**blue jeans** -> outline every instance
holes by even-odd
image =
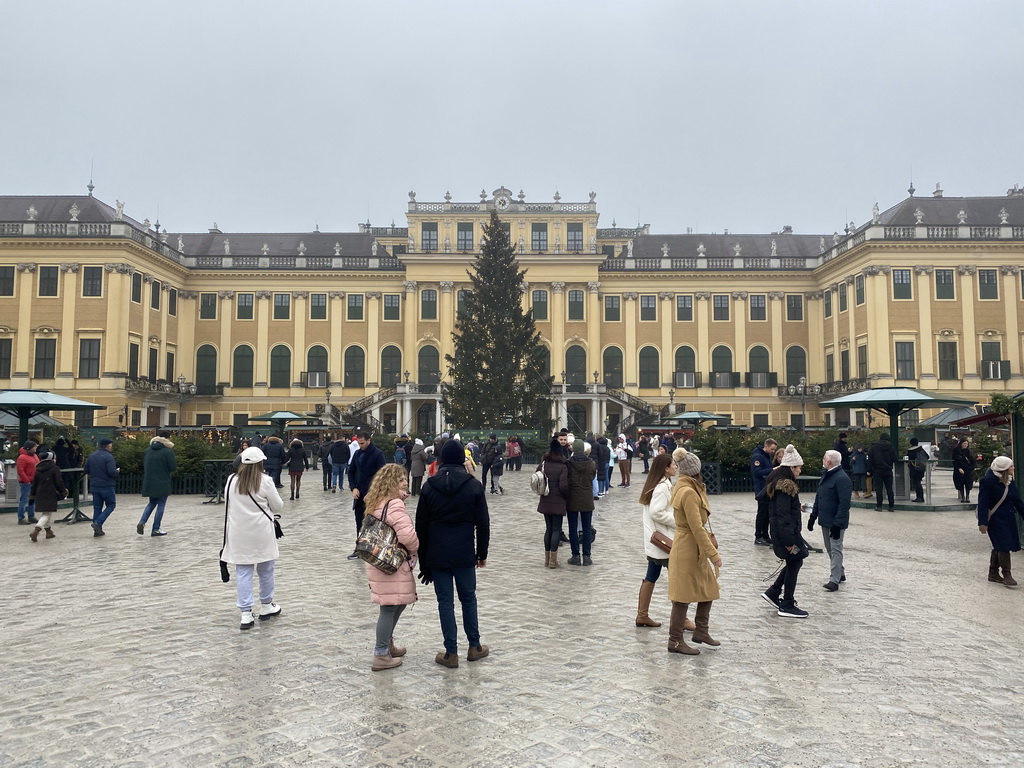
[[[648,557],[648,561],[647,572],[645,576],[645,580],[653,583],[657,581],[659,577],[664,566],[658,560]],[[667,557],[665,561],[667,562]]]
[[[93,519],[94,524],[101,527],[112,512],[116,506],[116,499],[114,487],[103,487],[99,488],[91,487],[94,514]]]
[[[568,517],[570,546],[573,557],[578,557],[580,553],[580,547],[582,538],[582,555],[588,558],[591,554],[591,528],[593,511],[568,511]],[[581,517],[582,531],[578,530]]]
[[[265,605],[273,602],[274,592],[274,571],[275,561],[269,560],[255,565],[251,564],[236,564],[237,597],[238,595],[237,607],[243,611],[251,610],[253,606],[253,575],[254,567],[259,576],[260,602]]]
[[[168,497],[164,496],[162,497],[150,497],[149,502],[145,508],[139,523],[144,525],[149,519],[155,507],[156,513],[153,523],[152,531],[160,531],[163,516]]]
[[[19,483],[19,489],[20,491],[18,509],[18,520],[35,517],[35,503],[28,500],[31,492],[31,483]]]
[[[344,489],[344,484],[346,465],[342,464],[337,465],[332,465],[332,475],[330,483],[331,488],[336,486],[340,489]]]
[[[457,627],[455,619],[453,581],[462,607],[463,627],[470,647],[480,646],[480,640],[476,594],[476,567],[449,569],[433,569],[434,588],[438,606],[440,624],[444,640],[445,653],[457,654]]]

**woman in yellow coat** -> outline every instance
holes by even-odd
[[[705,487],[700,475],[701,465],[699,457],[679,447],[671,454],[680,472],[671,497],[676,529],[669,561],[669,575],[668,594],[672,604],[669,632],[668,652],[697,655],[701,650],[686,644],[682,633],[689,604],[696,603],[695,630],[692,636],[694,642],[714,646],[721,645],[708,634],[711,603],[720,596],[717,576],[722,560],[706,529],[710,511]]]

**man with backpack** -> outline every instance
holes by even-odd
[[[351,453],[348,441],[343,436],[331,444],[330,450],[328,455],[332,470],[331,478],[329,483],[331,492],[334,493],[338,487],[344,490],[345,473],[348,465]]]
[[[497,435],[492,432],[481,450],[481,483],[486,489],[488,474],[492,469],[495,462],[499,455],[499,446],[497,442]]]

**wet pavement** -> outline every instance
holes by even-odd
[[[371,766],[378,768],[685,765],[732,766],[960,766],[1024,764],[1024,662],[1021,651],[1024,592],[986,582],[989,546],[969,512],[857,511],[845,544],[848,581],[836,594],[828,593],[825,555],[808,556],[797,596],[809,619],[782,619],[758,596],[778,562],[769,550],[752,544],[753,503],[745,493],[712,497],[713,519],[723,553],[722,596],[711,612],[711,631],[723,644],[694,658],[666,653],[667,628],[635,628],[636,594],[645,569],[637,501],[644,475],[598,502],[593,567],[563,567],[544,569],[542,526],[525,472],[505,474],[506,495],[491,496],[492,538],[488,567],[479,573],[480,625],[492,655],[469,665],[463,638],[458,670],[433,663],[441,642],[432,587],[420,587],[420,602],[402,616],[395,640],[410,649],[401,668],[373,674],[369,669],[377,609],[370,604],[363,563],[346,560],[355,529],[346,495],[323,493],[314,481],[297,502],[286,502],[276,596],[284,615],[240,633],[233,584],[220,583],[217,561],[224,510],[194,497],[171,497],[161,539],[134,533],[143,499],[123,494],[102,538],[95,539],[88,524],[57,526],[57,539],[32,544],[12,514],[0,516],[0,550],[5,598],[0,634],[0,766]],[[658,583],[650,614],[667,623],[665,583]]]

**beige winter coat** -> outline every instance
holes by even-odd
[[[240,564],[254,564],[277,559],[279,552],[272,519],[275,513],[280,513],[285,506],[270,475],[262,475],[260,489],[250,497],[237,491],[237,475],[229,475],[225,489],[227,500],[226,540],[221,559],[227,563]],[[261,511],[257,503],[266,513]]]
[[[703,485],[697,478],[680,475],[673,490],[672,503],[676,526],[676,531],[670,556],[668,594],[671,601],[683,603],[695,603],[717,600],[720,595],[716,570],[712,564],[719,556],[717,549],[713,546],[705,528],[709,515],[709,504]]]
[[[670,555],[650,542],[651,536],[656,529],[670,538],[674,538],[676,529],[674,513],[671,503],[673,482],[671,478],[665,477],[655,487],[652,493],[650,504],[642,506],[642,517],[643,523],[645,556],[658,560],[667,559]]]

